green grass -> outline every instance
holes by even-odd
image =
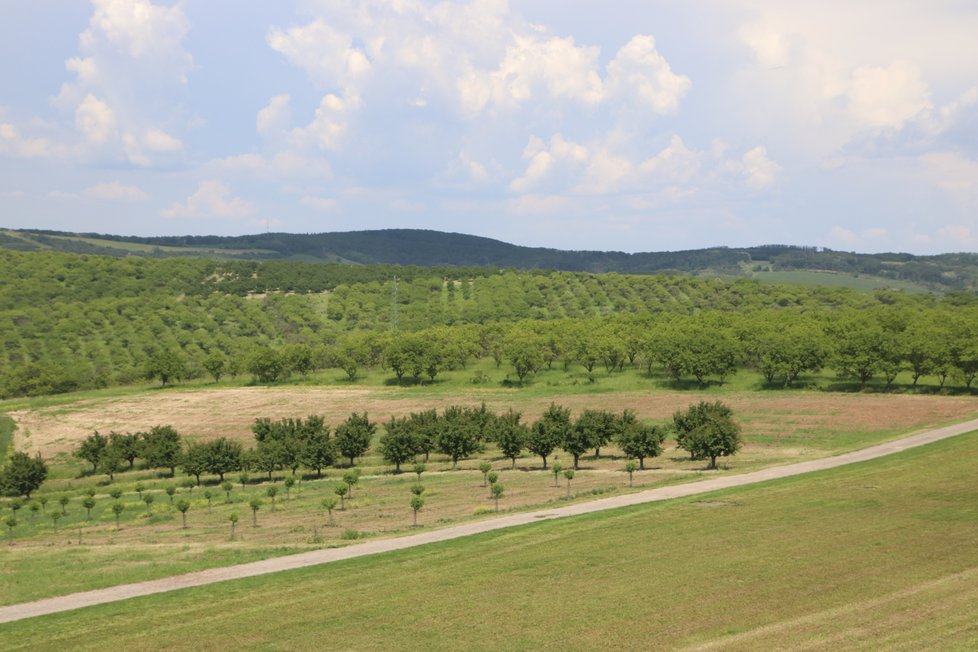
[[[11,444],[14,431],[16,427],[16,423],[10,417],[0,414],[0,467],[6,460],[8,455],[13,452],[8,450]]]
[[[924,294],[934,292],[924,285],[912,282],[871,276],[861,276],[829,271],[822,272],[816,271],[798,271],[775,271],[753,272],[751,277],[761,283],[768,285],[772,284],[795,285],[805,287],[842,287],[861,292],[871,292],[881,289],[894,289],[917,294]]]
[[[978,438],[974,433],[874,462],[753,487],[502,531],[385,555],[143,598],[3,626],[7,649],[215,649],[219,648],[302,649],[325,647],[343,649],[669,649],[718,643],[726,649],[865,649],[906,648],[974,649],[978,642],[978,567],[974,553],[978,540],[978,488],[973,481]]]

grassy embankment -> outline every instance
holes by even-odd
[[[164,488],[187,479],[162,477],[157,470],[139,469],[119,474],[110,486],[105,475],[86,475],[84,464],[63,454],[55,456],[50,479],[34,499],[49,498],[43,513],[21,509],[13,544],[0,559],[0,572],[5,576],[0,602],[6,604],[326,546],[348,545],[354,538],[396,536],[411,531],[410,491],[414,474],[395,475],[377,453],[375,448],[357,463],[364,475],[345,511],[336,511],[330,528],[321,504],[339,482],[345,469],[330,469],[322,481],[307,473],[286,497],[282,471],[268,484],[258,472],[243,486],[235,472],[228,477],[235,483],[228,503],[215,478],[205,477],[201,488],[180,487],[175,497],[191,500],[187,530]],[[65,397],[17,404],[38,419],[17,436],[42,450],[51,437],[48,427],[66,428],[58,436],[75,442],[93,429],[127,431],[170,421],[182,432],[202,437],[233,436],[251,446],[250,423],[257,416],[277,417],[324,413],[333,426],[353,409],[366,410],[381,423],[390,415],[457,402],[476,406],[482,400],[496,411],[514,408],[534,420],[552,399],[573,408],[635,409],[643,418],[666,422],[674,410],[702,397],[728,400],[743,424],[747,446],[719,473],[739,473],[774,464],[802,460],[866,446],[926,426],[962,420],[976,411],[970,400],[959,397],[940,397],[834,394],[822,392],[738,392],[726,387],[697,392],[635,391],[627,377],[617,375],[593,385],[539,385],[512,390],[447,384],[409,388],[367,387],[341,393],[327,387],[232,388],[180,387],[165,390],[88,393],[71,403]],[[564,479],[554,488],[552,475],[541,470],[539,458],[524,453],[513,470],[491,445],[484,454],[462,461],[455,472],[445,456],[434,454],[423,477],[426,504],[419,521],[428,528],[482,517],[493,508],[477,465],[489,460],[506,488],[501,510],[520,510],[698,479],[704,472],[702,462],[691,462],[669,442],[664,456],[649,461],[649,470],[637,473],[630,489],[621,454],[614,446],[605,447],[599,460],[587,454],[568,494]],[[122,490],[121,529],[116,530],[110,490]],[[62,495],[71,497],[65,516],[55,525],[50,516]],[[250,498],[261,497],[257,528],[251,527]],[[97,491],[90,518],[81,504],[89,488]],[[138,482],[155,501],[148,509],[135,490]],[[236,538],[229,541],[229,515],[239,514]],[[266,492],[273,484],[278,490],[275,513]],[[568,455],[558,450],[554,456],[567,466]],[[204,493],[212,493],[210,507]]]
[[[141,649],[215,649],[219,647],[293,649],[324,646],[340,649],[556,649],[721,647],[725,649],[975,649],[978,639],[978,569],[973,552],[978,542],[978,490],[973,481],[973,461],[978,453],[978,437],[974,433],[881,460],[758,486],[525,527],[370,558],[128,601],[4,626],[8,649],[137,647]]]

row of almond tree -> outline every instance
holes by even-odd
[[[670,424],[643,424],[630,409],[617,414],[606,410],[585,409],[573,418],[570,410],[553,403],[534,423],[524,423],[521,414],[512,410],[499,414],[482,407],[448,406],[440,413],[432,409],[388,419],[377,442],[378,453],[399,473],[402,464],[428,458],[433,452],[445,455],[456,467],[459,461],[482,453],[493,443],[502,457],[510,459],[514,467],[524,452],[539,456],[546,470],[549,456],[559,448],[572,455],[577,470],[581,457],[591,449],[598,458],[602,447],[615,443],[629,459],[637,459],[642,469],[646,459],[660,455],[666,435],[674,436],[679,447],[689,452],[692,459],[708,460],[712,469],[718,457],[735,454],[741,444],[740,429],[728,407],[720,402],[702,402],[676,412]],[[116,474],[133,468],[139,459],[145,468],[167,469],[173,476],[178,468],[200,483],[202,474],[217,475],[222,482],[227,472],[254,471],[266,474],[269,480],[274,472],[284,470],[296,474],[301,467],[315,471],[318,477],[326,467],[347,463],[351,466],[371,449],[379,426],[364,414],[355,413],[332,429],[321,416],[274,420],[259,417],[252,426],[256,446],[246,449],[241,443],[224,437],[204,442],[183,437],[171,426],[157,426],[143,433],[103,435],[97,432],[84,439],[74,454],[92,465],[91,473],[101,472],[113,479]]]

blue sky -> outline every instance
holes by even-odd
[[[563,0],[442,2],[411,0],[300,0],[289,2],[102,0],[0,0],[0,226],[143,235],[308,232],[382,228],[427,228],[477,234],[532,246],[639,251],[778,243],[815,245],[847,250],[929,253],[978,250],[978,4],[962,1],[789,3],[771,0],[622,1]]]

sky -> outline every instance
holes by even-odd
[[[481,0],[446,2],[415,0],[181,0],[0,0],[0,227],[139,235],[302,233],[388,228],[422,228],[482,235],[518,244],[573,249],[652,251],[778,243],[867,252],[904,251],[920,254],[978,250],[978,3],[966,0],[784,2],[780,0]]]

